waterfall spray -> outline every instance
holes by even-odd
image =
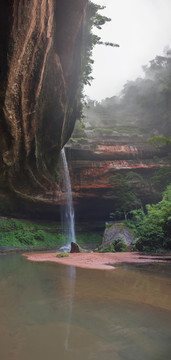
[[[70,177],[69,172],[68,165],[66,157],[64,147],[61,152],[62,168],[63,166],[64,176],[63,181],[64,185],[64,189],[66,193],[66,202],[64,210],[64,226],[65,232],[67,235],[67,246],[69,247],[71,246],[71,242],[76,242],[75,229],[75,220],[73,204],[72,197],[72,193]]]

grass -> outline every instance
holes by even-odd
[[[8,219],[0,218],[0,247],[10,248],[29,249],[55,249],[60,247],[67,243],[66,236],[61,233],[61,228],[59,231],[59,225],[53,224],[38,224],[27,221],[23,221],[14,219]],[[101,236],[97,234],[91,233],[87,234],[83,234],[79,233],[77,236],[77,243],[81,246],[85,245],[90,244],[100,245],[102,240]]]

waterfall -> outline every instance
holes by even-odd
[[[64,217],[63,215],[64,222],[64,226],[65,234],[67,234],[67,246],[69,247],[71,246],[71,242],[76,242],[75,229],[75,221],[73,204],[72,197],[72,193],[71,184],[68,166],[64,148],[63,148],[61,152],[61,156],[62,164],[64,175],[63,179],[64,189],[66,193],[66,202],[64,210]]]

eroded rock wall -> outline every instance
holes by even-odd
[[[98,219],[100,220],[109,219],[109,213],[117,210],[117,205],[115,199],[117,192],[110,181],[110,177],[119,173],[125,176],[130,171],[140,175],[144,180],[144,184],[142,188],[138,188],[139,195],[143,204],[155,202],[157,194],[153,190],[150,183],[150,179],[156,170],[165,165],[169,165],[170,161],[168,157],[168,149],[156,149],[146,142],[142,136],[128,136],[120,134],[116,136],[101,136],[97,137],[93,136],[83,140],[67,145],[67,155],[70,166],[71,181],[77,218],[84,219]]]
[[[0,9],[0,80],[1,84],[0,91],[0,177],[1,189],[8,194],[8,199],[13,192],[19,197],[30,199],[36,199],[49,191],[57,191],[58,187],[56,183],[57,167],[57,161],[61,149],[71,135],[79,109],[79,99],[78,92],[81,64],[82,32],[87,0],[29,0],[1,0]]]

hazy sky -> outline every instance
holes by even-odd
[[[94,79],[91,86],[85,86],[85,94],[91,98],[99,101],[104,98],[113,96],[120,92],[127,80],[133,80],[142,74],[142,65],[146,64],[157,55],[162,55],[164,47],[171,44],[171,0],[94,0],[95,3],[106,6],[105,10],[100,13],[109,17],[113,20],[104,25],[101,31],[94,31],[101,36],[103,41],[108,41],[120,44],[120,48],[113,48],[97,45],[94,50],[93,54],[93,58],[95,62],[93,72]]]

